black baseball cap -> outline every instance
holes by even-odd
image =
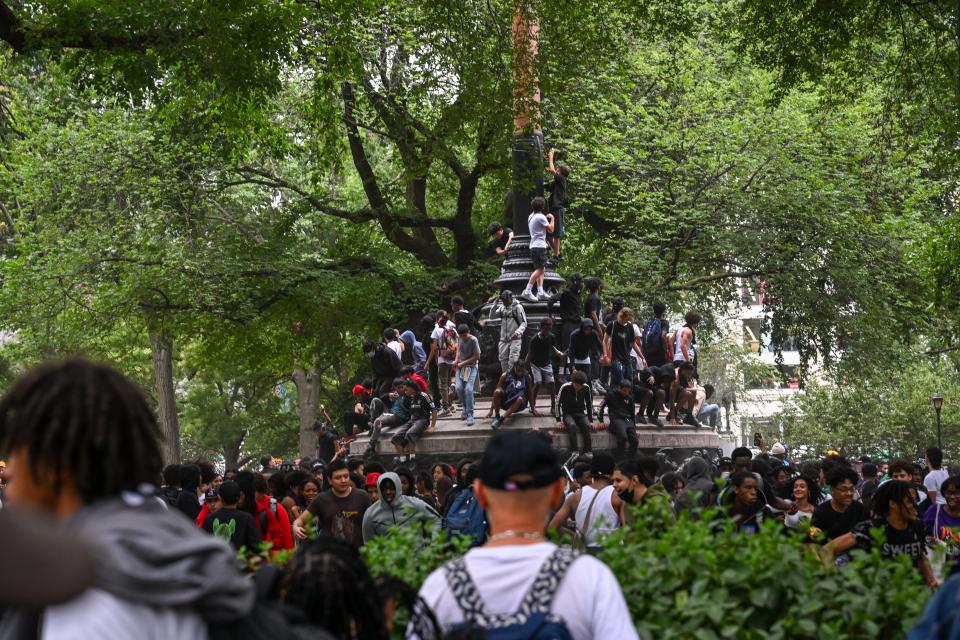
[[[496,433],[488,443],[481,462],[479,477],[482,484],[489,488],[510,491],[521,491],[549,486],[562,477],[563,473],[555,452],[547,436],[541,433],[510,430]],[[526,476],[518,480],[516,476]]]

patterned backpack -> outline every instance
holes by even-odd
[[[530,590],[524,598],[518,611],[514,614],[492,615],[486,609],[467,570],[463,559],[459,558],[447,563],[445,569],[448,585],[464,615],[465,622],[457,628],[483,631],[484,640],[572,640],[572,635],[562,618],[550,613],[551,603],[570,565],[579,557],[579,553],[567,547],[559,547],[543,564]]]

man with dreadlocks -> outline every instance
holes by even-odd
[[[917,501],[913,490],[908,482],[900,480],[891,480],[879,486],[874,494],[872,508],[875,519],[864,521],[854,526],[852,531],[836,538],[826,545],[829,552],[842,553],[855,547],[869,551],[875,543],[870,531],[874,528],[883,528],[884,540],[881,551],[884,557],[896,557],[902,555],[910,557],[928,585],[936,588],[937,583],[927,557],[926,544],[926,533],[923,525],[918,519]]]
[[[8,453],[9,503],[45,511],[64,523],[69,532],[88,541],[98,569],[91,587],[74,600],[42,610],[19,610],[5,620],[0,638],[33,638],[41,628],[43,638],[151,639],[208,639],[208,625],[244,617],[254,603],[254,586],[237,571],[235,555],[224,541],[201,532],[192,522],[148,492],[160,477],[162,465],[157,424],[139,390],[120,374],[106,366],[75,359],[41,365],[18,380],[0,402],[0,451]]]

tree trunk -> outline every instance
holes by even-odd
[[[306,371],[297,367],[293,372],[293,380],[298,391],[297,405],[299,420],[299,454],[301,458],[307,456],[312,457],[316,456],[317,440],[313,430],[313,425],[316,419],[319,400],[320,376],[314,367]]]
[[[161,444],[163,459],[165,464],[179,463],[181,459],[179,422],[177,412],[173,374],[172,356],[173,346],[172,339],[163,333],[151,332],[150,341],[153,357],[153,369],[156,392],[158,420],[163,440]]]
[[[243,436],[231,441],[225,441],[222,446],[224,459],[224,466],[225,470],[230,469],[240,469],[240,462],[241,448],[243,441]]]

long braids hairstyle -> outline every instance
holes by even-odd
[[[872,509],[877,519],[887,519],[890,514],[890,501],[901,507],[907,500],[914,501],[913,495],[911,492],[911,487],[908,482],[900,480],[889,480],[878,487],[872,498]]]
[[[309,623],[319,626],[339,640],[388,640],[389,636],[381,593],[356,549],[346,542],[327,536],[320,537],[300,547],[286,568],[281,588],[281,596],[285,603],[303,612]]]
[[[52,490],[58,493],[68,481],[87,504],[126,491],[135,491],[145,484],[154,485],[160,480],[163,463],[160,448],[161,435],[155,419],[138,387],[111,367],[77,358],[41,364],[20,377],[0,401],[0,452],[25,452],[28,462],[28,472],[36,479],[49,478]]]

